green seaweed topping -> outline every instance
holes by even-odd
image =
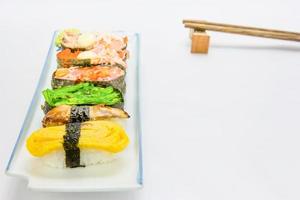
[[[66,86],[56,89],[47,89],[43,91],[43,95],[46,101],[50,106],[69,105],[74,105],[93,104],[97,104],[114,105],[123,102],[122,94],[117,90],[110,86],[108,87],[97,87],[90,83],[81,83],[76,85]]]

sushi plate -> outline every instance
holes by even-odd
[[[35,92],[29,108],[6,169],[6,174],[12,176],[28,180],[28,188],[36,190],[59,192],[85,192],[108,191],[117,191],[132,190],[141,188],[143,184],[142,163],[141,133],[139,102],[139,34],[130,32],[112,32],[115,34],[128,36],[128,44],[127,48],[130,53],[130,57],[127,62],[128,66],[127,70],[126,79],[125,109],[131,116],[128,120],[120,121],[125,129],[131,142],[124,152],[120,155],[118,159],[110,163],[99,165],[94,165],[83,168],[66,168],[62,169],[49,167],[43,163],[40,159],[32,157],[28,152],[25,146],[26,140],[30,133],[41,127],[41,121],[43,113],[40,107],[43,103],[42,91],[46,88],[50,88],[51,77],[53,72],[56,68],[56,54],[58,50],[54,43],[55,38],[58,34],[57,30],[53,36],[46,60]]]

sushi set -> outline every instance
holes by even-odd
[[[65,29],[67,30],[56,31],[53,37],[46,61],[41,74],[40,79],[5,172],[9,175],[23,178],[28,181],[28,187],[35,190],[69,192],[102,191],[120,191],[141,188],[143,183],[140,117],[139,102],[139,37],[138,33],[120,32],[114,32],[110,33],[82,31],[77,29]]]

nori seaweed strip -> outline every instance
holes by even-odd
[[[44,114],[46,114],[53,108],[55,107],[51,106],[45,101],[43,105],[41,105],[41,109],[43,110]]]
[[[88,121],[90,117],[90,111],[89,106],[73,106],[71,107],[70,116],[70,120],[69,120],[71,123],[80,122]]]
[[[80,150],[78,146],[77,146],[79,141],[80,135],[80,133],[81,123],[76,122],[78,123],[67,123],[66,126],[66,134],[63,136],[64,140],[63,145],[65,153],[65,159],[66,167],[72,168],[81,167],[85,167],[84,165],[80,165]]]
[[[120,65],[122,64],[114,63],[115,64],[107,63],[98,63],[92,64],[92,63],[91,59],[57,59],[57,68],[61,68],[78,67],[84,67],[101,66],[115,66],[120,68],[124,70],[126,70],[126,66]],[[126,57],[123,59],[124,63],[127,59],[127,57]]]

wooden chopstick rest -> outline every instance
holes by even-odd
[[[300,33],[294,32],[285,31],[270,29],[259,28],[253,27],[225,24],[210,22],[198,20],[182,20],[186,28],[192,29],[191,34],[192,44],[191,53],[208,53],[209,43],[209,35],[206,34],[206,30],[238,34],[253,36],[285,40],[296,41],[300,42]]]
[[[210,36],[204,31],[200,30],[196,30],[192,29],[191,32],[190,36],[192,41],[191,49],[191,53],[203,53],[207,54],[208,52],[209,46],[209,42]]]

